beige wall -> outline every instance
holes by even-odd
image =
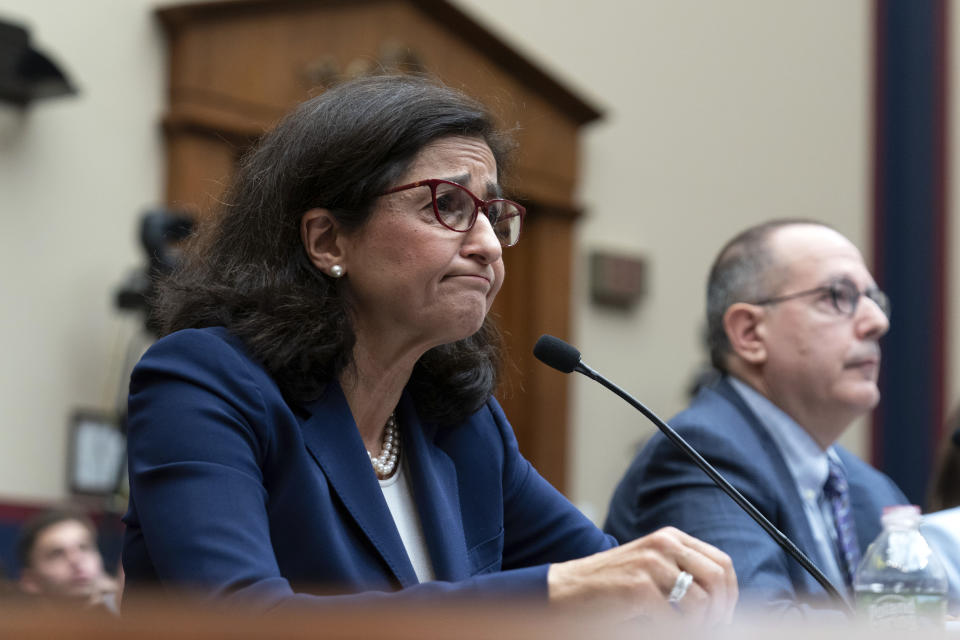
[[[457,0],[459,4],[605,110],[608,117],[586,130],[580,199],[588,213],[580,228],[574,301],[575,340],[590,364],[642,398],[665,418],[683,407],[688,379],[704,358],[699,347],[703,282],[708,263],[724,239],[743,226],[773,216],[813,216],[829,221],[863,247],[868,234],[869,16],[867,0],[722,0],[649,0],[633,2],[614,0]],[[65,424],[72,406],[111,404],[119,370],[115,350],[133,329],[111,309],[114,287],[141,260],[133,228],[141,210],[159,200],[162,178],[158,120],[162,107],[164,79],[162,39],[149,13],[150,0],[4,0],[0,16],[27,21],[39,48],[57,55],[82,90],[80,97],[35,105],[13,138],[0,143],[0,289],[5,306],[0,328],[4,357],[0,365],[0,495],[56,497],[64,491]],[[577,379],[573,384],[571,496],[596,518],[603,518],[608,496],[636,446],[651,430],[629,408],[599,388]],[[586,255],[596,248],[613,248],[643,255],[650,264],[649,294],[640,307],[626,314],[593,307],[586,292]],[[863,450],[862,430],[850,437],[855,450]]]
[[[125,346],[133,326],[112,311],[114,289],[129,270],[141,261],[134,224],[141,209],[158,201],[161,182],[161,150],[158,123],[163,90],[161,35],[151,20],[144,0],[4,0],[0,5],[0,17],[29,26],[35,47],[60,61],[80,90],[79,97],[39,102],[28,110],[19,125],[0,135],[0,299],[3,303],[0,325],[0,496],[59,497],[65,492],[66,424],[71,411],[78,406],[111,407],[118,387],[117,352]]]

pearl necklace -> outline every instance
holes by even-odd
[[[399,456],[399,447],[398,427],[395,415],[392,413],[386,423],[381,444],[381,455],[374,457],[369,450],[367,452],[378,479],[383,480],[392,476],[396,469]]]

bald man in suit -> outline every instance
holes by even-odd
[[[690,407],[672,420],[672,425],[825,572],[838,591],[849,596],[852,576],[861,554],[879,531],[882,507],[907,502],[901,491],[886,477],[835,443],[854,420],[868,413],[878,403],[879,340],[889,329],[889,302],[874,281],[856,247],[837,231],[813,221],[778,220],[753,227],[736,236],[721,251],[712,268],[707,291],[707,311],[712,361],[723,374],[717,383],[700,391]],[[669,523],[726,551],[733,559],[744,604],[790,606],[796,603],[837,608],[817,582],[661,434],[654,435],[634,461],[613,496],[605,529],[623,542]]]

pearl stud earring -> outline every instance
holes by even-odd
[[[344,267],[338,264],[334,264],[330,269],[330,275],[334,278],[339,278],[343,276],[345,272]]]

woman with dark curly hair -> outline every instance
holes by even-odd
[[[730,560],[719,551],[674,529],[663,530],[619,548],[541,478],[519,452],[510,426],[494,398],[500,345],[487,313],[504,279],[501,251],[518,241],[525,208],[502,197],[499,184],[509,144],[479,102],[422,78],[369,77],[342,84],[299,106],[243,162],[219,215],[193,238],[177,271],[162,284],[156,319],[166,335],[147,352],[132,374],[128,423],[131,496],[123,558],[129,588],[152,583],[198,587],[218,595],[255,600],[261,606],[328,598],[467,597],[524,595],[552,603],[608,601],[621,604],[626,615],[663,611],[713,621],[729,618],[738,592]]]

